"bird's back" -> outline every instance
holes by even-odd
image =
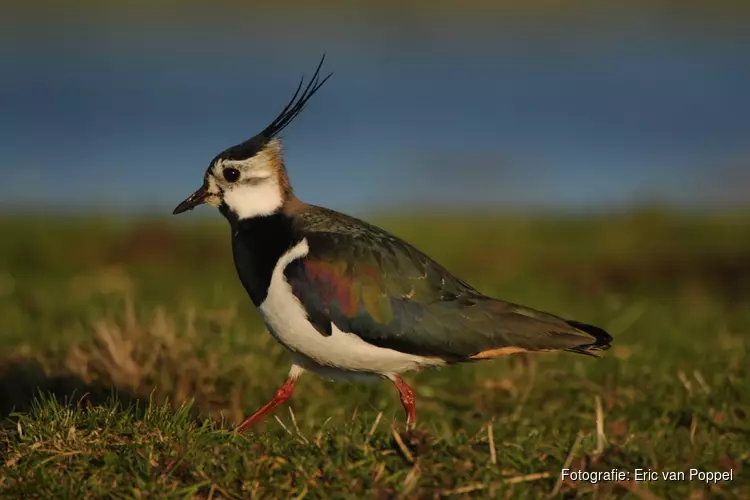
[[[330,321],[343,331],[354,333],[372,344],[422,356],[435,356],[451,361],[486,358],[522,351],[568,350],[585,353],[608,348],[611,337],[599,328],[486,296],[408,243],[382,229],[350,216],[316,206],[306,205],[295,211],[293,225],[299,236],[307,239],[310,250],[307,256],[288,269],[286,274],[295,293],[324,333]]]

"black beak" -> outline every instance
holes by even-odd
[[[204,185],[197,190],[186,199],[179,204],[173,211],[173,215],[176,215],[192,209],[199,205],[204,203],[208,193]]]

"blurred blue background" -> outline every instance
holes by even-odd
[[[195,3],[130,4],[126,9],[73,3],[48,7],[3,6],[0,93],[1,201],[4,211],[46,211],[167,212],[200,184],[206,164],[217,152],[258,132],[286,104],[302,74],[310,76],[323,52],[328,53],[325,68],[336,73],[285,134],[286,160],[295,189],[303,200],[355,213],[409,209],[612,210],[643,203],[703,209],[743,206],[750,198],[750,18],[740,2],[674,2],[595,5],[585,1],[559,6],[546,1],[498,8],[482,2],[463,4],[416,2],[407,8],[395,2],[353,5],[338,2],[269,4]]]

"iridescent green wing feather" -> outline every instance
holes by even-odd
[[[316,208],[300,217],[298,231],[307,239],[310,250],[307,256],[290,264],[285,273],[294,293],[308,312],[309,319],[323,335],[330,335],[332,323],[340,330],[355,334],[371,344],[417,355],[441,357],[448,360],[462,360],[488,351],[509,347],[525,350],[567,349],[576,351],[598,342],[597,335],[584,327],[551,315],[484,296],[412,246],[376,227],[338,213]]]

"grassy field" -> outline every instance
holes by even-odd
[[[615,337],[614,346],[601,360],[570,354],[517,355],[498,361],[453,367],[407,376],[416,391],[420,420],[416,432],[406,433],[397,393],[389,383],[354,385],[303,377],[292,400],[250,433],[238,437],[230,427],[267,400],[287,375],[289,357],[265,331],[235,275],[229,252],[229,234],[225,224],[176,220],[134,221],[14,218],[0,219],[0,461],[0,498],[432,498],[452,495],[502,498],[609,497],[656,498],[750,498],[750,216],[731,215],[697,220],[647,213],[597,219],[376,219],[380,224],[412,242],[486,293],[606,327]],[[574,470],[603,471],[615,468],[630,474],[630,481],[559,481],[564,464]],[[732,471],[733,480],[714,483],[663,480],[661,472],[691,470]],[[633,482],[636,468],[659,472],[658,480]]]

